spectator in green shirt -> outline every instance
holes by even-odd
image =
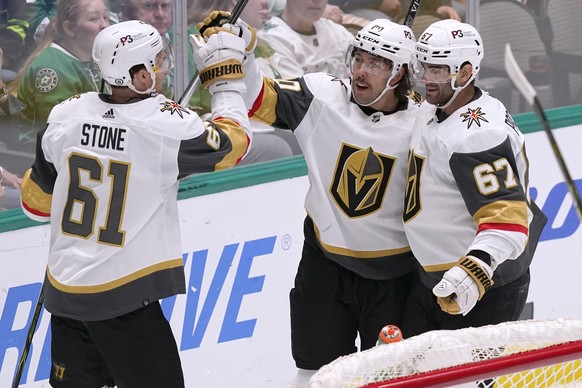
[[[22,139],[24,143],[34,143],[37,131],[45,127],[50,110],[57,104],[74,95],[89,91],[98,91],[100,87],[100,79],[92,64],[91,53],[93,42],[97,34],[109,24],[109,10],[104,0],[60,0],[57,6],[55,15],[48,25],[42,41],[27,60],[17,78],[18,98],[27,106],[22,112],[24,121]]]

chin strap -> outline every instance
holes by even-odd
[[[153,92],[157,94],[155,89],[156,83],[155,73],[149,73],[152,80],[152,85],[144,91],[137,90],[133,84],[132,81],[129,81],[128,85],[127,85],[129,89],[139,94],[150,94]]]
[[[385,88],[382,91],[372,102],[365,104],[361,103],[357,100],[355,96],[353,96],[354,99],[359,105],[367,107],[372,105],[375,103],[384,96],[387,91],[395,89],[399,84],[400,83],[396,83],[394,86],[390,86],[390,83],[399,72],[394,72],[391,76],[387,81]],[[352,82],[354,82],[353,79]]]
[[[458,87],[455,85],[457,77],[451,79],[451,86],[454,91],[454,93],[448,101],[448,102],[443,105],[439,105],[438,108],[443,109],[445,109],[451,105],[456,98],[460,92],[462,90],[468,86],[473,80],[477,74],[473,74],[470,79],[466,82],[464,86],[460,87]]]

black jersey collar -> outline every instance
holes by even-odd
[[[362,111],[362,112],[368,116],[370,116],[375,113],[380,112],[384,115],[389,115],[394,113],[398,111],[402,111],[407,109],[408,107],[408,98],[399,100],[397,107],[394,110],[390,111],[379,111],[368,106],[363,106],[357,103],[352,95],[350,99],[350,101],[358,106]]]

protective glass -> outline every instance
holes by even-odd
[[[455,73],[450,73],[450,68],[446,65],[434,65],[420,62],[416,62],[413,66],[413,75],[415,79],[421,82],[426,83],[449,83],[451,79],[458,75]]]
[[[358,51],[355,51],[349,60],[349,64],[352,74],[362,71],[366,72],[373,75],[385,75],[390,73],[391,68],[391,64],[384,58],[372,55],[365,55]]]
[[[172,8],[172,2],[170,1],[145,1],[141,6],[142,10],[148,13],[152,13],[162,11],[160,12],[167,13],[171,12]]]

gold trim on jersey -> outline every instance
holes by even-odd
[[[405,192],[405,201],[404,199],[405,206],[403,214],[403,221],[406,223],[415,218],[422,210],[422,203],[420,193],[420,189],[421,177],[426,160],[426,157],[414,153],[414,148],[409,151],[407,174],[407,182]]]
[[[276,114],[276,107],[278,99],[278,95],[276,91],[274,86],[275,82],[271,79],[264,77],[263,80],[263,85],[261,95],[258,100],[259,106],[252,108],[253,114],[250,118],[255,118],[266,123],[267,124],[272,125],[275,121],[277,117]]]
[[[32,169],[28,169],[25,173],[22,179],[21,190],[21,195],[22,201],[31,212],[37,213],[41,213],[44,215],[50,214],[51,209],[52,195],[45,193],[39,185],[31,179],[31,175]]]
[[[446,271],[458,264],[458,261],[455,261],[455,262],[430,265],[423,266],[423,269],[427,272],[439,272]]]
[[[409,246],[406,246],[401,248],[389,249],[370,251],[358,251],[340,247],[333,246],[325,243],[321,240],[319,231],[317,227],[314,222],[314,230],[317,238],[323,249],[330,253],[340,255],[353,257],[363,259],[372,259],[384,257],[389,256],[394,256],[410,252],[411,250]]]
[[[240,125],[232,120],[224,118],[218,118],[213,121],[229,139],[232,145],[232,151],[227,154],[221,161],[216,164],[215,169],[217,171],[232,167],[232,166],[236,165],[237,161],[244,155],[248,147],[248,138],[246,133],[242,129]]]
[[[527,229],[529,225],[528,218],[528,209],[526,201],[495,201],[479,209],[473,216],[473,220],[479,225],[484,224],[495,223],[519,225]]]
[[[178,258],[153,265],[139,270],[133,273],[106,283],[96,285],[84,286],[71,286],[60,283],[52,276],[49,269],[47,269],[47,277],[52,286],[60,291],[67,293],[82,294],[89,294],[109,291],[141,278],[145,277],[159,271],[181,267],[183,266],[183,258]]]

